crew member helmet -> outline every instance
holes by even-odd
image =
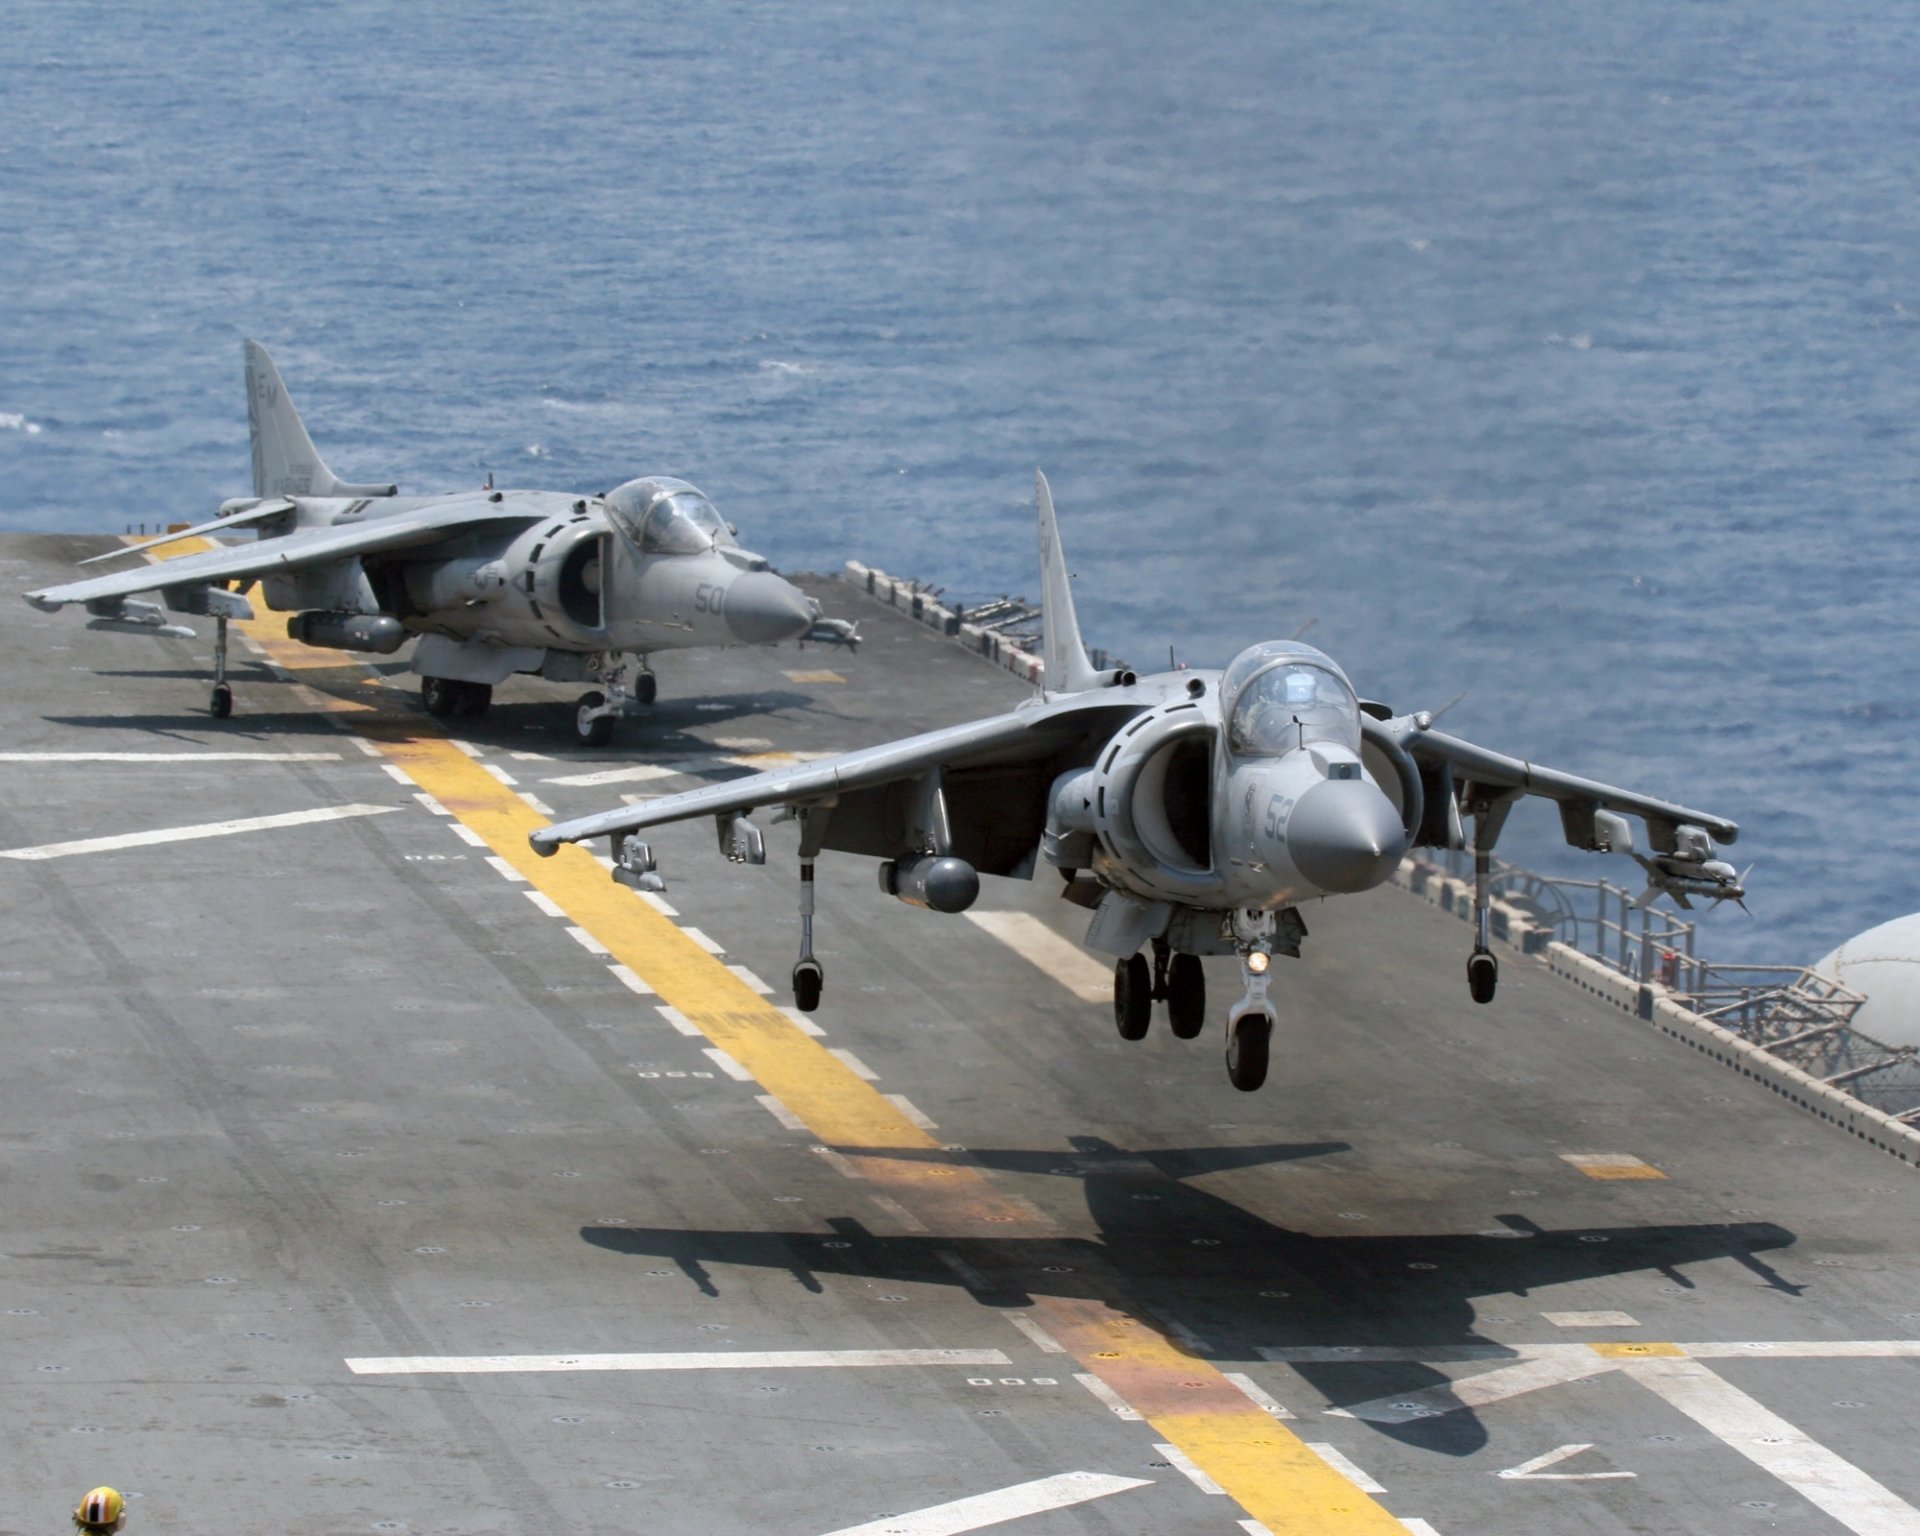
[[[125,1502],[123,1496],[111,1486],[99,1486],[85,1494],[72,1515],[76,1529],[89,1533],[118,1531],[125,1520]]]

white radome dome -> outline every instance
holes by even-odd
[[[1813,971],[1863,995],[1867,999],[1851,1022],[1862,1034],[1889,1046],[1920,1046],[1920,917],[1919,913],[1888,921],[1848,940],[1814,965]]]

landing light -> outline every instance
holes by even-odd
[[[1248,970],[1255,975],[1264,975],[1267,971],[1271,962],[1271,956],[1264,951],[1253,951],[1247,956],[1246,963]]]

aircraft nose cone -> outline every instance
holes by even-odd
[[[805,596],[785,580],[768,572],[753,572],[738,577],[726,591],[724,614],[728,628],[739,641],[746,644],[768,644],[803,634],[812,626],[815,611]]]
[[[1290,856],[1298,871],[1324,892],[1355,893],[1375,887],[1387,879],[1406,849],[1406,834],[1394,807],[1374,785],[1362,779],[1321,781],[1301,796],[1288,817],[1286,833]]]

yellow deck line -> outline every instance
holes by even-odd
[[[818,1137],[879,1187],[913,1195],[923,1214],[951,1234],[998,1238],[1047,1231],[1045,1221],[1029,1203],[1004,1196],[978,1167],[885,1156],[860,1157],[859,1152],[933,1151],[940,1145],[880,1092],[750,988],[668,918],[618,885],[586,849],[569,845],[547,859],[532,853],[527,833],[548,823],[518,795],[422,721],[377,712],[354,727],[567,916],[738,1062]],[[1292,1430],[1253,1404],[1211,1364],[1185,1353],[1153,1329],[1101,1302],[1038,1298],[1035,1315],[1087,1370],[1100,1377],[1275,1536],[1404,1536],[1406,1526],[1313,1452]],[[258,619],[237,624],[271,656],[296,643]],[[369,708],[335,699],[332,707]]]

